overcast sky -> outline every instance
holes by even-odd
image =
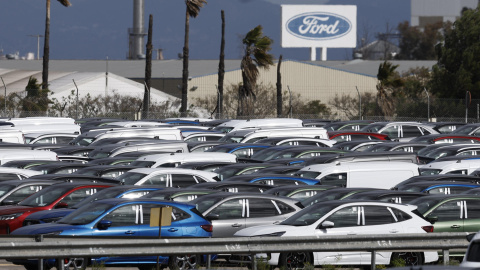
[[[226,59],[239,59],[242,54],[241,38],[251,29],[258,25],[263,25],[264,33],[275,41],[271,52],[277,58],[281,53],[285,59],[309,60],[311,51],[307,48],[281,48],[281,4],[328,4],[357,5],[357,21],[358,35],[362,35],[363,29],[367,29],[372,39],[375,33],[385,31],[387,25],[396,27],[398,23],[410,20],[410,0],[337,0],[333,1],[323,0],[207,0],[208,4],[201,10],[198,17],[190,20],[190,59],[218,59],[220,46],[221,30],[220,10],[224,10],[226,15]],[[128,51],[128,28],[133,27],[133,0],[70,0],[72,6],[67,8],[52,0],[51,5],[51,26],[50,59],[61,59],[126,59]],[[0,5],[0,50],[5,54],[19,52],[21,57],[30,52],[37,53],[37,38],[28,35],[43,35],[45,22],[45,0],[3,0]],[[153,48],[163,48],[165,59],[176,59],[183,47],[185,10],[184,0],[145,0],[145,27],[148,27],[148,16],[153,15]],[[342,60],[351,58],[351,49],[328,49],[328,60]],[[40,43],[40,56],[43,52],[43,38]]]

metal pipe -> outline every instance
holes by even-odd
[[[427,96],[427,120],[430,121],[430,97],[428,93],[428,92],[424,86],[424,90]]]
[[[357,85],[356,88],[359,98],[359,120],[363,120],[362,111],[362,105],[361,96],[359,92]]]
[[[1,79],[4,86],[5,93],[4,94],[4,114],[5,118],[7,116],[6,113],[7,109],[6,111],[7,105],[6,106],[7,102],[7,96],[6,92],[7,90],[6,86],[2,77],[0,77],[0,79]]]
[[[77,86],[73,78],[72,80],[75,86],[77,91],[76,92],[76,115],[75,119],[78,120],[78,105],[79,95],[79,91]]]

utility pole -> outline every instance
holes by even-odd
[[[36,59],[39,60],[39,53],[40,49],[39,51],[40,45],[40,37],[45,37],[42,35],[29,35],[27,36],[33,37],[37,37],[37,55]]]

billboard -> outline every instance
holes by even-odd
[[[305,47],[316,48],[320,47],[327,48],[352,48],[356,47],[356,42],[357,22],[356,24],[357,8],[355,5],[282,5],[282,47]]]

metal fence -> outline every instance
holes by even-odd
[[[0,237],[0,259],[21,258],[29,259],[42,258],[56,258],[60,262],[57,268],[63,269],[63,258],[83,258],[121,256],[167,256],[187,254],[241,254],[250,255],[253,260],[253,269],[256,269],[255,254],[300,251],[316,251],[320,252],[347,251],[363,251],[371,253],[371,269],[375,270],[376,260],[376,251],[424,251],[429,250],[442,252],[444,257],[444,264],[448,265],[449,251],[453,249],[460,249],[463,253],[468,246],[467,233],[429,233],[427,234],[404,234],[331,236],[325,235],[298,237],[245,237],[223,238],[158,239],[136,238],[116,238],[98,237],[94,238],[82,237],[50,236],[22,236],[14,237],[10,236]]]

